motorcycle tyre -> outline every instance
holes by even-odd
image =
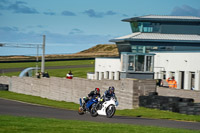
[[[96,104],[93,104],[91,108],[90,113],[92,117],[96,117],[98,114],[96,109],[95,108]],[[95,114],[94,112],[93,114],[93,110],[96,110]]]
[[[81,107],[79,107],[78,112],[79,115],[83,115],[84,113],[83,108]]]
[[[111,118],[115,113],[116,109],[114,105],[113,105],[109,105],[106,110],[106,114],[107,118]],[[108,109],[112,106],[113,110],[111,114],[107,112],[110,110]]]

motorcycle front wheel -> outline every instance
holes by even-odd
[[[115,114],[116,109],[114,105],[109,105],[106,110],[106,115],[109,119],[110,118]]]
[[[91,108],[90,113],[92,117],[96,117],[98,115],[96,107],[96,104],[94,103]]]

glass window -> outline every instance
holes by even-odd
[[[153,28],[150,22],[139,22],[138,25],[139,31],[142,32],[153,32]]]
[[[128,66],[128,70],[131,71],[135,71],[135,56],[134,55],[130,55],[129,57]]]
[[[144,57],[146,56],[142,55],[136,55],[135,58],[136,58],[135,65],[135,71],[144,71],[144,59],[145,61]]]
[[[146,71],[151,72],[154,70],[152,69],[153,67],[153,57],[151,56],[146,56]]]
[[[133,34],[135,32],[139,32],[138,23],[139,22],[131,22],[130,25],[131,23],[131,27]]]

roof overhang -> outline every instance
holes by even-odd
[[[173,16],[157,15],[147,15],[145,16],[135,17],[124,19],[121,21],[128,22],[135,22],[133,21],[138,22],[138,21],[145,22],[180,22],[189,23],[187,22],[192,23],[200,23],[200,17],[190,16]]]
[[[175,46],[185,46],[189,44],[189,46],[199,46],[200,48],[200,35],[196,35],[178,34],[170,34],[152,33],[146,33],[136,32],[138,33],[133,33],[129,35],[120,37],[118,38],[112,39],[109,41],[117,43],[128,42],[132,44],[135,43],[143,45],[147,45],[147,42],[150,45],[154,46],[155,44],[157,47],[158,43],[160,45],[164,44],[170,46],[174,45]]]

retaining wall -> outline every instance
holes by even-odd
[[[158,86],[157,91],[160,96],[173,96],[178,97],[189,98],[193,98],[194,100],[194,102],[196,102],[200,103],[200,91],[194,90],[187,90],[179,89],[171,88],[159,87]]]
[[[101,89],[101,94],[103,94],[106,89],[110,86],[114,86],[116,90],[115,91],[116,95],[118,99],[119,103],[118,109],[130,109],[135,108],[139,106],[139,96],[147,95],[150,92],[155,92],[156,90],[156,81],[154,80],[140,80],[124,79],[116,81],[114,80],[92,80],[80,78],[77,78],[69,79],[53,77],[49,78],[42,78],[40,79],[28,77],[18,78],[20,77],[9,77],[1,76],[0,79],[0,83],[9,85],[9,91],[25,94],[31,95],[38,96],[45,98],[61,101],[65,101],[70,102],[79,103],[79,98],[82,97],[87,96],[88,93],[98,87],[99,88]]]

